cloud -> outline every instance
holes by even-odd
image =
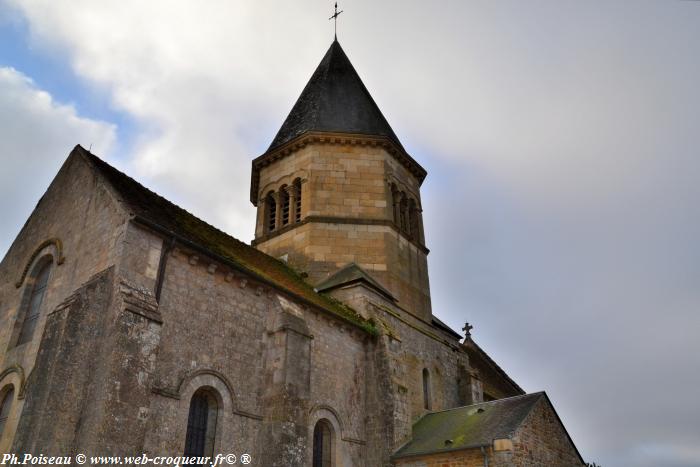
[[[3,221],[0,225],[0,251],[5,252],[34,207],[74,145],[80,143],[87,147],[91,145],[94,151],[109,154],[115,141],[115,127],[110,124],[80,117],[73,106],[56,103],[48,93],[37,88],[31,80],[15,69],[0,66],[0,153],[2,157],[2,169],[0,173],[0,210],[3,214]]]
[[[375,99],[412,155],[430,170],[423,191],[434,312],[458,329],[466,319],[476,325],[474,336],[516,380],[528,390],[546,389],[586,459],[608,466],[697,465],[700,410],[694,391],[700,384],[699,344],[700,220],[696,203],[700,196],[699,132],[700,10],[694,2],[644,2],[445,2],[437,8],[424,2],[352,2],[339,20],[339,39]],[[62,110],[103,136],[90,135],[95,153],[108,157],[151,188],[245,241],[253,235],[254,212],[248,201],[250,160],[264,151],[330,42],[333,25],[326,21],[329,2],[200,2],[170,1],[66,2],[29,0],[8,2],[26,18],[34,49],[64,57],[78,77],[110,98],[113,107],[137,122],[133,141],[118,141],[126,153],[110,152],[114,132],[108,125],[78,119],[73,109],[49,104],[50,116]],[[70,147],[88,133],[32,124],[33,135],[46,134],[46,145],[31,154],[51,154],[44,179],[34,179],[29,171],[14,173],[43,189]],[[18,146],[2,153],[17,154],[21,145],[39,143],[12,137],[0,142]],[[22,95],[41,93],[23,78]],[[3,198],[23,193],[15,183]],[[28,199],[22,219],[36,200]],[[64,126],[71,118],[56,118]]]
[[[116,164],[165,196],[244,240],[251,240],[254,229],[254,209],[247,203],[251,160],[261,154],[299,91],[327,45],[323,40],[317,50],[297,50],[300,42],[285,40],[268,32],[282,26],[299,8],[291,3],[265,2],[256,5],[215,0],[199,6],[193,12],[191,2],[152,2],[128,1],[97,4],[87,1],[73,1],[70,15],[65,14],[65,7],[49,1],[10,2],[27,18],[32,42],[37,49],[64,55],[76,74],[111,97],[113,107],[136,121],[139,128],[134,141],[126,142],[130,153]],[[308,17],[285,29],[313,37],[312,19]],[[268,69],[249,65],[261,57],[280,57],[281,63]]]

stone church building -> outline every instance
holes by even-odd
[[[255,466],[580,466],[584,463],[545,393],[527,394],[474,342],[466,325],[463,337],[432,315],[420,188],[427,171],[408,154],[375,103],[338,42],[334,41],[266,152],[252,161],[250,200],[258,209],[253,244],[239,241],[166,200],[78,145],[70,154],[0,264],[0,452],[65,455],[211,456],[220,453],[249,454]]]

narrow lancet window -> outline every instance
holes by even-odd
[[[285,184],[280,190],[281,210],[281,222],[282,226],[288,225],[290,220],[290,196],[288,188]]]
[[[408,202],[406,197],[403,191],[400,196],[400,202],[399,206],[400,212],[400,229],[403,233],[407,233],[408,217]]]
[[[41,313],[41,307],[45,294],[52,263],[47,261],[40,268],[39,272],[36,274],[32,290],[27,307],[26,307],[20,333],[18,339],[17,346],[31,341]]]
[[[190,403],[185,448],[184,455],[188,457],[212,457],[214,449],[214,442],[216,429],[217,409],[218,409],[216,400],[209,390],[203,389],[199,389],[193,396]]]
[[[277,208],[277,204],[275,198],[274,193],[271,192],[267,195],[265,204],[266,208],[266,227],[268,232],[275,230],[276,224]]]
[[[409,233],[410,237],[416,240],[420,241],[419,212],[415,200],[411,199],[409,203]]]
[[[10,385],[10,389],[5,392],[4,397],[2,397],[0,405],[0,437],[3,435],[5,427],[11,411],[11,407],[14,399],[14,387]]]
[[[314,428],[313,441],[313,458],[312,467],[332,467],[332,432],[329,423],[325,420],[319,420]]]
[[[427,410],[431,410],[431,405],[430,382],[430,374],[427,368],[423,370],[422,374],[423,378],[423,385],[424,407]]]
[[[300,222],[301,220],[302,199],[301,186],[301,179],[296,179],[293,184],[294,202],[295,206],[294,207],[294,222]]]
[[[394,223],[398,226],[400,226],[400,201],[399,192],[396,184],[391,184],[392,199],[392,203],[393,217]]]

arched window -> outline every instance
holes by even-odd
[[[330,423],[326,420],[319,420],[315,426],[313,436],[313,458],[312,467],[333,467],[332,456],[333,443],[332,436],[332,429]]]
[[[41,306],[46,290],[51,269],[52,262],[48,261],[36,266],[40,270],[34,276],[34,281],[31,293],[24,312],[24,316],[20,333],[18,339],[17,346],[31,341],[41,312]]]
[[[423,384],[424,407],[427,411],[431,409],[431,405],[430,382],[430,374],[427,368],[424,368],[422,374]]]
[[[192,397],[190,404],[184,455],[190,457],[213,457],[218,408],[218,404],[216,399],[210,390],[203,388],[196,391]]]
[[[270,232],[274,230],[276,226],[277,205],[273,191],[267,194],[265,205],[266,209],[265,217],[266,217],[265,223],[267,231]]]
[[[300,222],[301,218],[302,199],[301,186],[301,180],[298,178],[293,181],[294,205],[294,222]]]
[[[392,199],[393,219],[395,224],[400,227],[400,193],[396,184],[391,184]]]
[[[409,214],[409,235],[414,239],[418,241],[420,236],[419,219],[419,213],[416,202],[413,198],[409,202],[409,208],[408,206]]]
[[[400,197],[400,202],[399,206],[400,214],[400,230],[405,233],[407,232],[408,220],[408,202],[405,193],[401,192]]]
[[[283,185],[280,189],[281,218],[281,222],[282,226],[288,225],[290,220],[290,196],[287,185]]]
[[[0,438],[4,432],[5,426],[10,414],[11,408],[14,398],[14,386],[10,386],[9,390],[5,391],[5,395],[1,398],[0,407]]]

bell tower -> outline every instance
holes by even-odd
[[[405,310],[429,322],[431,318],[427,257],[423,229],[420,187],[427,173],[405,150],[369,93],[338,42],[334,40],[266,152],[252,162],[251,201],[258,209],[254,244],[259,250],[288,262],[290,266],[307,275],[307,280],[316,286],[350,268],[367,275],[384,289],[388,298]]]

